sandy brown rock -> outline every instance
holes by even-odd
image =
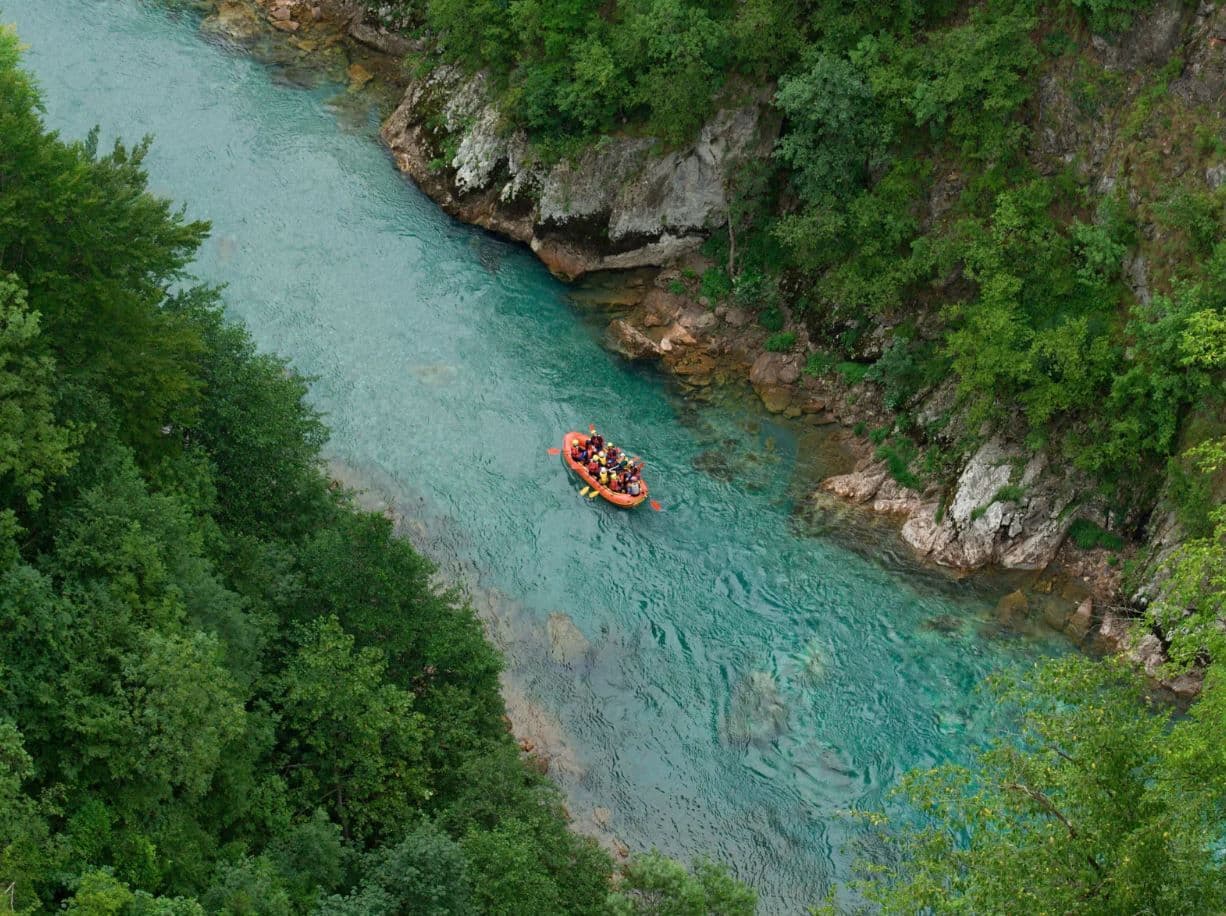
[[[995,612],[997,621],[1004,626],[1014,626],[1024,621],[1029,613],[1029,601],[1026,595],[1020,590],[1015,590],[999,600]]]
[[[605,342],[609,348],[630,360],[659,357],[663,352],[657,343],[623,319],[614,319],[605,331]]]
[[[1065,624],[1064,631],[1071,639],[1078,643],[1082,642],[1091,630],[1094,606],[1093,598],[1087,597],[1081,602]]]

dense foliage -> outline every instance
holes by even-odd
[[[633,879],[610,897],[610,857],[569,830],[555,788],[525,765],[505,726],[497,679],[500,663],[468,606],[431,586],[431,565],[393,534],[388,519],[358,509],[322,475],[319,451],[327,432],[304,399],[307,384],[279,359],[257,353],[245,331],[223,320],[216,291],[193,285],[184,270],[208,228],[147,193],[142,145],[98,155],[94,139],[70,144],[43,129],[36,90],[18,67],[16,38],[0,30],[0,912],[191,916],[199,914],[589,913],[636,910]],[[752,894],[706,864],[694,872],[647,857],[642,869],[664,873],[663,901],[697,883],[753,911]]]
[[[866,876],[859,889],[887,913],[1154,913],[1215,914],[1226,908],[1226,871],[1218,850],[1226,827],[1226,766],[1220,738],[1226,728],[1226,693],[1215,670],[1205,693],[1186,718],[1174,722],[1169,710],[1149,702],[1140,679],[1117,663],[1074,657],[1041,667],[1019,682],[998,687],[998,695],[1020,718],[1019,734],[1007,736],[983,755],[976,768],[949,766],[909,776],[902,790],[915,809],[911,820],[901,819],[887,835],[886,848],[893,852],[863,866]]]

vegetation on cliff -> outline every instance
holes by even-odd
[[[702,900],[730,912],[751,912],[754,896],[711,865],[689,870],[653,856],[635,864],[612,892],[610,858],[592,842],[571,832],[553,784],[527,767],[506,728],[498,686],[499,660],[467,605],[430,585],[431,565],[393,534],[388,519],[361,511],[321,473],[320,449],[327,432],[305,400],[306,382],[281,360],[256,352],[246,332],[222,319],[217,291],[196,285],[185,270],[208,229],[147,192],[142,145],[99,153],[95,137],[70,144],[44,129],[37,90],[19,68],[16,37],[0,30],[0,912],[107,914],[320,914],[634,912],[675,899]]]
[[[790,312],[822,349],[812,366],[847,365],[876,386],[897,420],[876,437],[901,482],[944,481],[992,426],[1033,447],[1048,446],[1095,480],[1110,527],[1130,536],[1140,535],[1165,478],[1166,460],[1180,449],[1189,409],[1210,417],[1223,402],[1221,347],[1200,350],[1202,340],[1221,339],[1226,298],[1226,171],[1226,124],[1220,103],[1223,75],[1200,68],[1205,90],[1187,88],[1179,39],[1190,27],[1192,10],[1151,0],[1004,0],[829,4],[805,0],[698,3],[691,0],[621,0],[615,3],[458,0],[367,0],[384,22],[428,35],[444,57],[489,73],[509,128],[521,127],[546,157],[577,151],[611,133],[647,133],[667,145],[689,140],[711,112],[761,83],[773,83],[785,123],[772,160],[747,166],[727,187],[736,245],[717,232],[707,252],[720,266],[702,280],[701,293],[749,307],[774,331]],[[922,411],[923,402],[948,378],[953,389],[953,409]],[[1125,44],[1113,59],[1091,47],[1097,33]]]

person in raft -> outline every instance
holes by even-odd
[[[635,465],[624,452],[611,443],[606,443],[593,428],[591,435],[585,442],[577,438],[570,441],[570,457],[587,471],[600,485],[616,493],[624,493],[634,497],[642,493],[641,474],[641,465]]]

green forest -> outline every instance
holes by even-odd
[[[324,476],[319,452],[328,432],[306,401],[307,385],[283,360],[256,352],[246,332],[222,317],[218,291],[194,284],[185,269],[209,229],[148,192],[142,162],[148,144],[97,150],[97,141],[67,142],[43,128],[38,91],[20,68],[16,35],[0,30],[0,912],[143,916],[327,914],[640,913],[677,901],[730,913],[752,912],[755,895],[709,862],[690,869],[651,853],[636,857],[611,888],[613,862],[595,843],[570,831],[555,787],[525,763],[505,724],[498,682],[500,663],[469,606],[430,585],[431,565],[399,538],[386,517],[361,511]]]

